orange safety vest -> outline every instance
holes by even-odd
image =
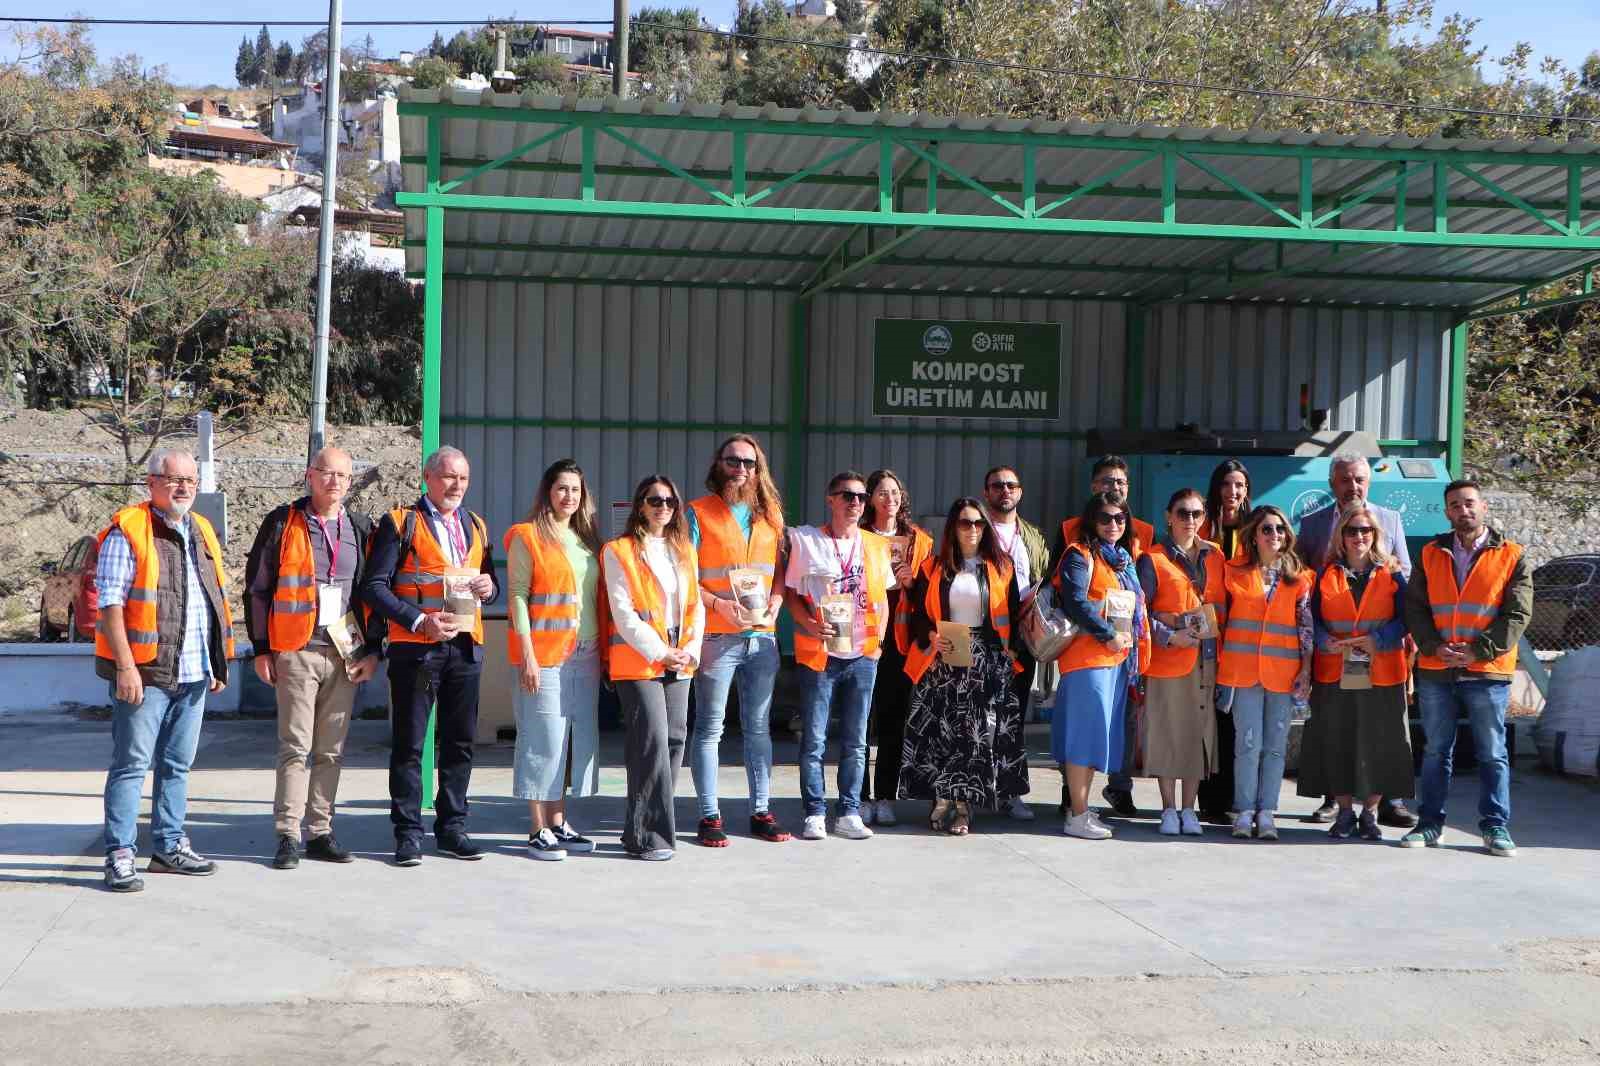
[[[878,604],[884,604],[886,609],[888,575],[892,566],[888,541],[878,534],[862,529],[859,534],[863,556],[863,569],[867,590],[867,605],[865,615],[865,635],[862,655],[873,656],[880,650],[880,640],[878,630]],[[794,651],[796,662],[816,672],[826,670],[828,654],[822,640],[805,632],[797,626],[794,633]]]
[[[1260,685],[1269,691],[1289,694],[1299,673],[1301,656],[1297,618],[1297,603],[1313,578],[1304,570],[1293,582],[1280,578],[1270,603],[1266,599],[1260,566],[1241,566],[1230,563],[1225,567],[1225,584],[1228,600],[1228,614],[1220,651],[1217,684],[1244,688]]]
[[[985,560],[989,620],[999,635],[1002,646],[1009,647],[1011,630],[1007,596],[1010,584],[1014,579],[1014,570],[1009,561],[998,568]],[[938,559],[929,558],[919,570],[927,580],[927,590],[921,609],[934,624],[943,620],[943,569]],[[920,681],[936,658],[931,642],[927,647],[914,644],[906,654],[905,672],[914,683]],[[1012,671],[1019,674],[1023,668],[1019,661],[1012,660]],[[909,589],[902,592],[902,604],[911,598]]]
[[[1204,595],[1196,592],[1186,570],[1168,554],[1164,544],[1158,542],[1148,551],[1156,576],[1156,594],[1147,605],[1147,612],[1183,614],[1198,609],[1204,604],[1211,604],[1216,611],[1219,628],[1226,623],[1226,593],[1224,567],[1219,546],[1212,544],[1204,559],[1206,577]],[[1179,678],[1188,676],[1197,665],[1200,650],[1198,645],[1189,647],[1161,646],[1152,644],[1144,675],[1158,678]]]
[[[1395,617],[1394,600],[1396,585],[1391,571],[1379,567],[1369,578],[1359,606],[1355,603],[1345,567],[1335,564],[1325,568],[1319,579],[1319,614],[1323,628],[1338,639],[1368,634]],[[1407,658],[1403,649],[1375,650],[1371,663],[1371,683],[1375,686],[1386,687],[1404,684],[1408,674]],[[1319,683],[1337,684],[1342,676],[1343,654],[1316,649],[1314,656],[1313,677]]]
[[[576,648],[581,614],[581,602],[574,572],[563,547],[545,541],[534,524],[525,522],[512,525],[505,534],[504,545],[507,551],[520,539],[533,562],[532,584],[527,591],[529,631],[534,657],[540,667],[558,666],[565,662]],[[516,666],[522,662],[522,641],[509,624],[507,630],[509,661]]]
[[[1151,546],[1157,542],[1152,524],[1130,516],[1133,536],[1130,554],[1135,561]],[[1078,539],[1081,522],[1081,517],[1072,517],[1062,521],[1061,532],[1064,543],[1069,546],[1080,543]]]
[[[1464,587],[1457,586],[1451,553],[1432,541],[1423,546],[1422,556],[1434,626],[1445,643],[1472,642],[1491,624],[1501,609],[1505,590],[1523,553],[1522,545],[1503,540],[1499,545],[1481,551],[1473,564]],[[1471,673],[1511,674],[1516,670],[1517,648],[1514,644],[1506,653],[1491,661],[1474,661],[1464,668]],[[1417,666],[1421,669],[1442,671],[1452,668],[1435,655],[1419,655]]]
[[[602,555],[609,553],[618,563],[626,580],[634,610],[640,619],[649,623],[663,642],[671,646],[668,621],[665,614],[665,593],[651,568],[644,560],[633,537],[625,535],[609,542],[602,548]],[[608,672],[611,680],[648,680],[664,675],[666,668],[664,661],[648,661],[616,631],[614,624],[608,624],[609,631],[604,642],[610,646]],[[701,600],[694,556],[679,559],[679,584],[683,597],[682,612],[678,622],[679,638],[675,648],[682,649],[692,643],[696,635],[693,626],[694,615]],[[677,672],[680,677],[692,676],[693,668]]]
[[[1208,517],[1203,519],[1197,534],[1199,539],[1209,541],[1220,548],[1222,541],[1221,530],[1219,526],[1215,526]],[[1234,552],[1227,562],[1241,563],[1246,560],[1243,538],[1236,536]]]
[[[317,585],[308,523],[301,508],[292,505],[281,535],[277,581],[272,598],[268,622],[269,646],[273,652],[289,652],[304,648],[314,632],[317,612]]]
[[[762,517],[754,515],[748,539],[744,535],[730,507],[720,495],[708,494],[691,501],[689,505],[696,515],[700,533],[698,560],[700,585],[708,592],[720,598],[733,597],[730,571],[742,568],[757,571],[770,580],[775,576],[779,544],[779,531]],[[709,609],[706,616],[706,631],[712,634],[727,634],[743,632],[747,629],[729,622]],[[775,618],[773,622],[753,629],[759,632],[774,632]]]
[[[123,607],[123,618],[126,636],[135,665],[154,662],[159,641],[157,609],[157,591],[159,584],[159,561],[154,545],[154,520],[150,503],[145,502],[118,510],[97,537],[97,551],[113,528],[120,530],[128,543],[134,560],[134,576]],[[227,579],[222,565],[223,553],[210,522],[199,513],[189,512],[195,527],[199,532],[203,546],[212,563],[226,617],[218,619],[227,658],[235,655],[231,610],[227,597]],[[95,643],[97,658],[114,661],[115,653],[101,630],[97,626]]]
[[[392,590],[396,597],[411,603],[426,614],[440,613],[445,605],[444,574],[451,566],[449,558],[434,536],[429,518],[420,507],[392,509],[389,513],[397,531],[403,531],[408,510],[417,513],[412,546],[400,570],[393,575]],[[482,519],[468,511],[470,521],[469,545],[466,557],[458,567],[476,572],[481,568],[487,535]],[[391,643],[431,643],[422,633],[412,631],[391,619],[388,626],[388,638]],[[480,645],[485,641],[481,604],[475,610],[472,640]]]
[[[1127,658],[1128,650],[1114,650],[1086,631],[1079,631],[1057,660],[1061,673],[1077,670],[1118,666]],[[1103,603],[1109,592],[1122,588],[1115,571],[1090,546],[1069,541],[1068,550],[1078,551],[1090,561],[1092,567],[1090,584],[1086,598],[1091,605]]]
[[[910,601],[909,588],[900,588],[892,624],[895,646],[902,656],[908,654],[911,646],[909,627],[910,618],[913,607]],[[914,524],[911,528],[912,533],[910,563],[914,574],[921,572],[933,551],[933,542],[930,534]]]

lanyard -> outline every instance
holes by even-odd
[[[458,511],[452,511],[449,515],[441,514],[441,519],[449,535],[456,554],[455,565],[459,566],[464,564],[467,553],[464,537],[460,524]]]
[[[335,520],[335,537],[329,538],[326,521],[320,516],[313,515],[320,528],[326,548],[329,562],[327,584],[336,584],[337,563],[342,541],[343,514],[342,510]]]
[[[1008,541],[1000,536],[1000,531],[1002,527],[1000,523],[991,523],[995,533],[996,539],[1007,556],[1014,557],[1014,547],[1020,534],[1020,523],[1012,523],[1012,533]]]
[[[844,591],[843,586],[849,577],[851,566],[859,549],[859,534],[852,541],[850,550],[848,555],[841,555],[838,548],[838,540],[833,535],[832,528],[827,530],[829,542],[840,565],[840,590]]]

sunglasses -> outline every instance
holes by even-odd
[[[1351,538],[1365,536],[1374,536],[1376,531],[1374,527],[1368,526],[1363,526],[1359,527],[1346,527],[1343,532],[1343,536]]]
[[[869,497],[865,492],[839,491],[831,494],[842,499],[848,504],[865,503]]]
[[[1096,518],[1097,525],[1125,525],[1127,522],[1127,516],[1123,513],[1099,513]]]
[[[1205,517],[1205,511],[1202,509],[1178,509],[1173,512],[1175,516],[1181,519],[1198,521]]]
[[[1258,528],[1260,533],[1264,533],[1270,536],[1282,536],[1287,535],[1288,531],[1287,527],[1280,524],[1273,523],[1271,524],[1263,524]]]
[[[754,471],[757,467],[757,460],[753,458],[747,458],[735,456],[723,456],[721,460],[725,466],[736,469],[741,467],[747,471]]]
[[[652,508],[676,508],[678,502],[676,497],[668,496],[646,496],[643,502],[648,506]]]
[[[966,531],[980,530],[988,523],[983,519],[973,519],[964,517],[957,520],[957,525],[961,530]]]
[[[987,488],[992,491],[1015,491],[1021,489],[1021,483],[1017,481],[1001,481],[997,480],[989,483]]]

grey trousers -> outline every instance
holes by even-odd
[[[690,679],[670,675],[645,681],[620,681],[616,684],[625,720],[625,758],[627,797],[622,843],[626,850],[634,852],[675,848],[674,788],[686,746]]]

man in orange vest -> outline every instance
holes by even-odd
[[[331,830],[341,759],[358,685],[374,675],[382,645],[382,628],[366,632],[366,616],[357,594],[363,578],[373,520],[342,505],[352,480],[351,458],[344,450],[329,445],[314,455],[304,475],[309,494],[266,515],[246,562],[247,626],[253,644],[255,673],[263,683],[274,687],[278,713],[278,745],[274,815],[277,846],[273,868],[294,869],[300,863],[302,816],[306,835],[305,856],[327,862],[348,863],[353,856],[339,845]]]
[[[422,838],[420,761],[431,711],[436,714],[438,784],[434,830],[437,851],[452,858],[478,860],[484,853],[465,833],[483,646],[482,604],[498,596],[491,545],[483,519],[462,507],[470,479],[469,463],[461,450],[444,445],[427,458],[423,472],[427,491],[412,507],[393,510],[380,520],[371,543],[367,574],[360,591],[364,604],[386,623],[393,730],[390,764],[391,819],[396,839],[395,864],[408,867],[420,864]]]
[[[234,648],[221,546],[206,518],[190,512],[199,486],[196,463],[188,452],[161,449],[151,455],[147,469],[148,501],[118,510],[99,537],[96,582],[99,608],[95,650],[97,675],[113,683],[112,758],[104,790],[105,884],[114,892],[137,892],[144,888],[135,868],[138,813],[145,774],[155,766],[150,832],[154,849],[146,872],[205,876],[215,873],[216,864],[194,852],[184,831],[189,769],[197,749],[206,695],[224,689]]]
[[[805,816],[801,836],[816,841],[827,837],[825,789],[822,766],[833,703],[839,701],[841,722],[837,812],[833,832],[848,839],[866,839],[873,835],[860,816],[860,792],[865,768],[867,721],[882,642],[889,626],[887,590],[895,584],[888,540],[859,526],[867,499],[864,476],[847,470],[831,478],[826,497],[831,519],[822,527],[802,526],[790,529],[784,596],[795,623],[795,658],[801,669],[804,715],[799,770]]]
[[[790,838],[768,806],[773,755],[769,724],[773,687],[781,663],[774,624],[783,599],[777,571],[783,535],[782,502],[768,471],[766,456],[753,437],[737,433],[721,443],[705,480],[709,493],[690,502],[686,515],[691,540],[697,551],[702,598],[705,604],[706,630],[696,685],[696,712],[689,758],[702,814],[696,836],[701,845],[718,848],[728,844],[718,801],[719,748],[730,690],[737,684],[750,808],[750,833],[759,839],[780,843]],[[753,571],[763,579],[762,598],[758,611],[744,608],[732,587],[730,575],[737,570]]]
[[[1480,777],[1479,824],[1483,845],[1491,855],[1511,857],[1517,850],[1508,830],[1510,811],[1509,766],[1505,736],[1505,719],[1518,644],[1533,614],[1533,582],[1522,547],[1486,525],[1487,505],[1477,482],[1459,479],[1445,488],[1445,510],[1453,529],[1426,543],[1406,590],[1405,619],[1419,650],[1416,687],[1426,744],[1420,776],[1420,823],[1400,841],[1408,848],[1436,847],[1442,832],[1459,716],[1465,716],[1471,729]]]

